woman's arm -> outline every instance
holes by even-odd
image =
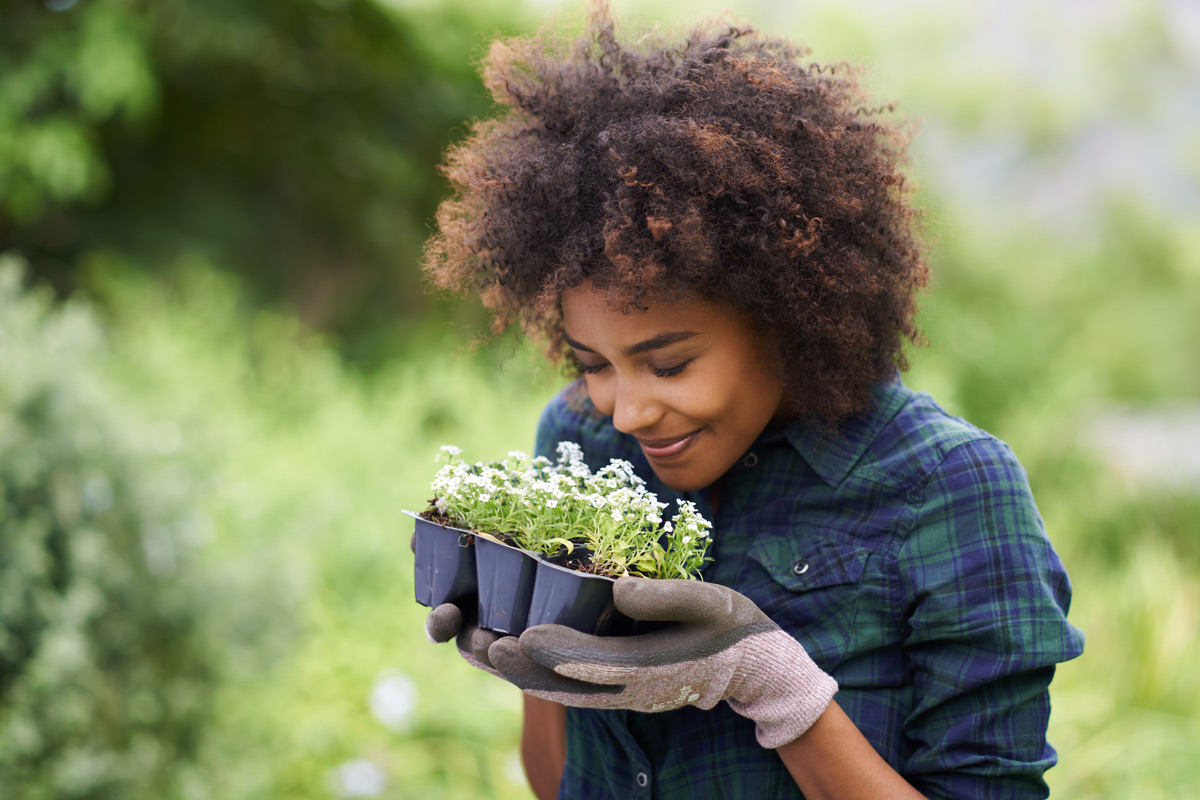
[[[883,760],[834,700],[809,730],[793,741],[778,748],[778,752],[789,772],[808,800],[920,800],[925,798]]]
[[[526,775],[535,796],[540,800],[556,800],[566,758],[566,736],[565,732],[566,708],[561,704],[524,694],[524,715],[521,740],[521,753]]]

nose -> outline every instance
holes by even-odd
[[[612,414],[614,427],[623,433],[631,434],[652,426],[662,416],[662,406],[651,390],[643,382],[636,379],[623,379],[617,378],[615,387]]]

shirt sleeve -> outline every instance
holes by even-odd
[[[1044,798],[1049,794],[1042,773],[1056,762],[1056,753],[1045,739],[1050,709],[1048,687],[1056,664],[1082,653],[1083,635],[1066,620],[1071,590],[1063,567],[1046,536],[1022,467],[1006,444],[986,437],[950,449],[928,482],[909,533],[897,555],[908,624],[905,645],[915,689],[915,705],[904,726],[906,757],[902,773],[930,798]]]
[[[539,419],[536,432],[534,455],[556,460],[556,446],[561,441],[578,441],[578,414],[569,408],[567,398],[569,392],[574,390],[569,385],[553,398],[544,408]]]

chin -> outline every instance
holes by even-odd
[[[717,479],[692,475],[682,471],[678,474],[673,474],[674,471],[668,469],[660,470],[655,469],[655,474],[667,487],[680,492],[692,492],[707,488]]]

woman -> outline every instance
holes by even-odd
[[[426,626],[433,640],[456,639],[465,659],[526,691],[522,751],[531,785],[539,798],[720,797],[739,798],[1044,797],[1043,773],[1056,759],[1045,739],[1054,664],[1080,655],[1083,637],[1066,621],[1070,584],[1044,533],[1022,469],[1006,446],[902,385],[903,341],[917,339],[914,296],[928,278],[901,165],[905,137],[863,101],[849,69],[800,65],[804,50],[741,28],[700,28],[681,43],[646,35],[630,46],[617,41],[605,7],[597,6],[589,30],[573,44],[542,38],[494,44],[482,73],[503,111],[450,152],[446,172],[457,191],[439,210],[440,231],[429,244],[427,268],[437,285],[480,295],[501,329],[518,321],[582,374],[546,408],[539,427],[537,453],[551,455],[558,440],[578,441],[593,469],[616,457],[630,461],[659,496],[693,499],[714,523],[713,559],[702,582],[618,580],[617,607],[632,617],[668,622],[660,631],[637,638],[591,637],[552,625],[501,638],[476,628],[454,605],[434,609]]]

